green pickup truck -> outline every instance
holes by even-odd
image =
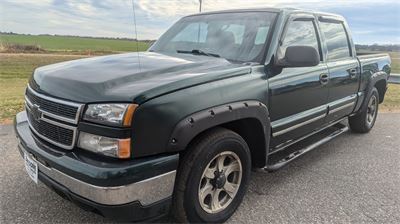
[[[20,152],[24,159],[27,172],[35,182],[41,181],[57,193],[85,209],[116,220],[133,221],[146,221],[169,215],[179,222],[224,222],[236,211],[246,193],[251,171],[268,172],[277,170],[300,156],[350,129],[355,132],[366,133],[374,126],[378,111],[378,105],[383,102],[391,69],[388,54],[357,56],[348,26],[343,17],[338,15],[294,9],[263,8],[259,9],[210,12],[186,16],[173,25],[147,52],[121,54],[70,61],[37,68],[33,74],[26,91],[26,110],[16,115],[15,126]]]

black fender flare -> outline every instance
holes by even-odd
[[[358,108],[357,113],[361,111],[362,109],[366,107],[366,104],[368,104],[368,100],[367,100],[370,95],[372,91],[377,82],[384,80],[387,86],[389,76],[386,72],[382,71],[374,73],[370,77],[368,83],[365,90],[364,97],[362,98],[362,102]]]
[[[180,121],[175,127],[170,137],[167,149],[169,152],[185,150],[189,143],[197,136],[201,133],[211,128],[234,121],[236,121],[248,118],[254,118],[258,120],[262,126],[265,138],[266,154],[269,143],[271,132],[271,128],[268,109],[266,105],[258,101],[252,100],[241,101],[217,106],[200,111],[190,115]]]

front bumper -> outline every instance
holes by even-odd
[[[41,181],[61,195],[77,204],[84,209],[94,211],[106,217],[121,220],[134,221],[145,220],[168,213],[171,198],[173,191],[178,160],[178,155],[159,156],[145,159],[136,159],[131,161],[99,160],[84,154],[79,154],[73,151],[67,152],[61,152],[44,147],[36,140],[29,127],[25,112],[21,112],[16,116],[15,123],[15,132],[17,136],[19,144],[18,146],[21,153],[29,153],[33,159],[37,162],[39,179]]]

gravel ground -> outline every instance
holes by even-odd
[[[347,133],[309,153],[277,172],[269,174],[253,173],[249,189],[243,203],[229,222],[234,223],[323,223],[331,222],[338,223],[400,223],[400,114],[380,114],[375,127],[369,134],[363,135],[351,133]],[[0,126],[0,219],[0,223],[95,223],[113,222],[97,215],[81,210],[68,201],[61,198],[42,184],[36,185],[29,178],[25,172],[22,159],[16,149],[17,145],[13,132],[12,126]]]

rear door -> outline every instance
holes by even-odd
[[[319,17],[319,25],[324,45],[323,48],[325,52],[327,64],[329,72],[329,81],[328,85],[329,91],[328,115],[325,122],[332,122],[350,114],[353,110],[357,99],[357,92],[359,88],[360,70],[360,66],[355,54],[355,51],[352,46],[350,34],[348,32],[347,25],[343,20],[326,17]]]
[[[273,151],[275,146],[288,141],[298,138],[307,134],[320,127],[323,123],[327,112],[328,90],[325,82],[328,75],[328,70],[326,65],[323,60],[320,40],[316,22],[314,16],[308,16],[295,15],[290,18],[285,27],[277,54],[279,59],[284,57],[284,52],[288,46],[311,46],[320,52],[321,58],[320,64],[314,67],[292,68],[283,68],[280,73],[269,79],[270,118],[271,120],[273,136],[271,140],[271,150]],[[325,81],[321,82],[321,77],[325,77]]]

